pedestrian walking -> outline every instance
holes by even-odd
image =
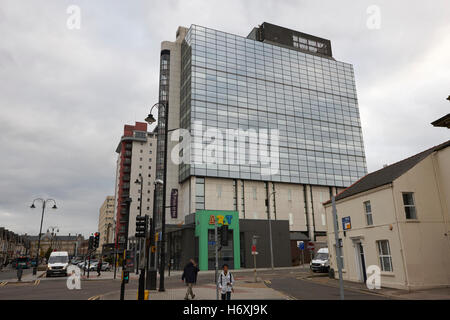
[[[23,270],[21,265],[18,262],[17,264],[17,277],[19,282],[20,282],[23,274]]]
[[[102,258],[100,258],[97,265],[97,276],[100,276],[101,274],[102,262]]]
[[[197,279],[197,275],[199,270],[196,263],[193,259],[189,259],[191,260],[185,265],[181,280],[186,282],[187,289],[185,297],[185,301],[189,299],[189,295],[191,295],[192,300],[193,299],[195,298],[195,294],[193,292],[193,285],[196,283]]]
[[[228,269],[229,268],[227,264],[224,264],[222,269],[223,269],[219,277],[218,282],[219,289],[221,290],[221,299],[224,300],[231,300],[231,293],[234,292],[234,277]]]

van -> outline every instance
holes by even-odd
[[[310,269],[314,272],[329,272],[330,265],[329,264],[329,255],[328,248],[322,248],[317,251],[317,252],[315,256],[310,263]]]
[[[53,275],[62,275],[67,276],[67,268],[69,264],[69,256],[67,251],[54,251],[53,253],[52,251],[48,260],[46,275],[48,277],[52,276]]]

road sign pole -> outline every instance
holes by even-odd
[[[90,270],[90,266],[91,256],[91,252],[89,252],[88,268],[87,277],[88,278],[89,278]]]
[[[85,275],[86,271],[86,260],[87,256],[85,253],[84,257],[83,272],[83,277]]]
[[[342,271],[341,250],[339,242],[338,227],[338,223],[336,205],[334,196],[332,196],[332,207],[333,221],[335,237],[336,258],[337,262],[339,276],[340,298],[342,300],[344,300],[344,295],[343,278]]]
[[[304,260],[304,249],[302,249],[302,268],[304,268],[305,261]]]
[[[254,270],[254,281],[256,284],[257,280],[257,275],[256,260],[256,254],[253,254]]]
[[[219,300],[219,295],[218,276],[218,237],[217,222],[215,218],[214,232],[215,242],[215,273],[216,291],[216,300]]]

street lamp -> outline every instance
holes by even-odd
[[[274,264],[273,249],[273,245],[272,230],[270,212],[270,202],[271,196],[276,194],[276,192],[274,190],[270,195],[269,197],[268,210],[269,229],[270,248],[271,260],[271,267],[272,271],[274,268]]]
[[[159,177],[158,171],[157,174],[158,178],[155,182],[155,194],[161,194],[156,192],[156,181],[159,181],[158,185],[162,185],[162,208],[160,208],[162,212],[161,221],[161,244],[159,252],[160,252],[160,274],[159,291],[165,291],[164,284],[165,253],[165,221],[166,199],[167,172],[168,130],[168,123],[169,107],[168,103],[158,102],[151,107],[149,114],[144,120],[150,124],[153,124],[156,120],[152,114],[153,109],[157,106],[159,106],[159,113],[164,116],[164,124],[161,123],[158,127],[158,141],[161,137],[162,131],[159,130],[164,130],[164,150],[163,148],[164,156],[164,162],[163,178],[162,181]],[[155,214],[155,209],[153,215],[153,223],[156,223]],[[162,144],[158,143],[158,147]],[[156,150],[160,152],[163,150]]]
[[[33,269],[33,275],[37,275],[37,269],[39,261],[40,244],[42,229],[43,220],[45,211],[46,205],[51,202],[53,203],[52,209],[57,209],[56,202],[54,199],[47,199],[45,200],[41,198],[38,198],[34,199],[30,208],[34,209],[35,207],[36,209],[35,202],[39,200],[42,204],[42,210],[40,226],[40,230],[38,236],[38,243],[36,257],[36,264]]]
[[[150,110],[149,114],[145,119],[146,122],[150,124],[152,124],[157,121],[156,120],[152,113],[153,109],[158,105],[161,103],[157,103],[153,105]]]

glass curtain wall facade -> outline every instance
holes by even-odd
[[[352,65],[325,57],[258,41],[192,24],[182,45],[182,62],[180,124],[181,128],[192,129],[194,121],[202,121],[203,126],[212,127],[224,130],[228,128],[246,130],[279,129],[279,171],[268,178],[261,175],[261,164],[194,163],[180,165],[180,182],[191,176],[216,177],[346,187],[367,173],[360,119]],[[193,143],[183,152],[196,152]],[[248,145],[251,153],[254,146]]]

